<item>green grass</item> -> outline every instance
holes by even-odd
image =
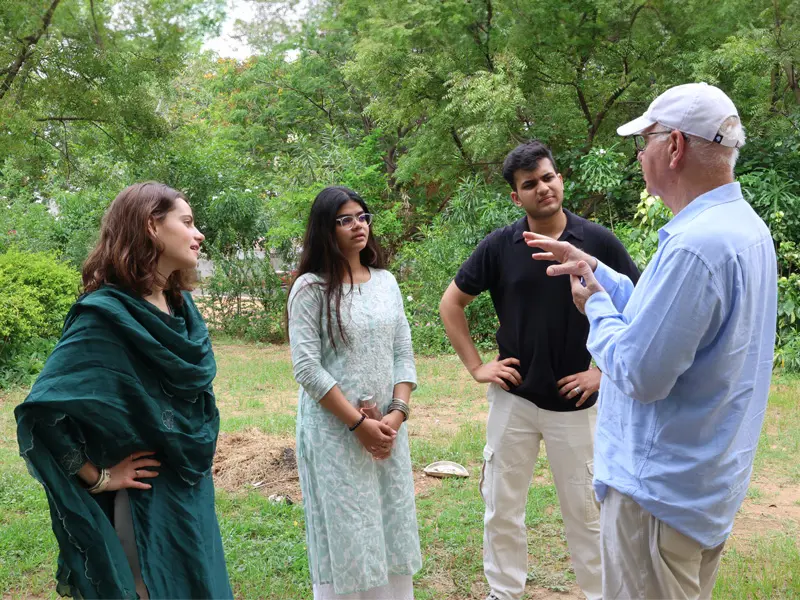
[[[303,511],[301,506],[272,503],[259,493],[239,494],[218,493],[217,509],[230,578],[237,598],[311,598],[310,578],[306,556],[305,537],[303,526]]]
[[[735,600],[747,600],[756,599],[770,600],[782,598],[800,599],[800,547],[798,543],[800,532],[795,525],[789,533],[766,532],[755,539],[749,548],[733,548],[726,552],[714,591],[714,597]]]
[[[754,485],[751,485],[747,491],[746,497],[756,502],[763,498],[764,496],[760,489]]]
[[[800,412],[800,376],[781,376],[774,379],[768,414],[759,444],[755,464],[755,472],[768,471],[792,484],[800,484]]]
[[[412,461],[416,471],[434,460],[453,460],[467,466],[472,476],[465,480],[429,481],[416,500],[424,564],[415,581],[415,596],[421,600],[481,600],[487,592],[482,573],[483,504],[477,487],[484,442],[485,388],[472,382],[455,356],[419,359],[418,364],[420,387],[414,396],[414,418],[410,423]],[[271,503],[261,492],[217,492],[217,507],[229,571],[237,599],[307,600],[312,597],[306,554],[302,506]],[[55,598],[53,579],[57,551],[43,490],[29,475],[17,453],[13,409],[25,396],[24,390],[0,393],[0,586],[5,598]],[[215,386],[222,417],[222,430],[226,433],[256,428],[272,436],[293,436],[295,424],[296,389],[286,348],[217,340],[215,346],[220,371]],[[751,533],[732,535],[725,550],[714,595],[715,599],[800,599],[800,533],[797,522],[775,516],[758,523]],[[776,488],[795,489],[800,483],[800,377],[776,376],[747,501],[762,510],[771,502]],[[542,450],[528,498],[527,515],[529,560],[528,587],[538,597],[576,591],[556,495]],[[787,504],[800,505],[800,498]]]
[[[35,595],[56,598],[53,581],[56,566],[57,546],[52,532],[48,505],[42,488],[27,472],[25,465],[16,452],[4,444],[0,449],[0,533],[0,588],[5,594],[20,598]]]

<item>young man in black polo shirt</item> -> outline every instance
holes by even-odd
[[[594,431],[597,412],[596,405],[601,373],[590,365],[590,354],[586,348],[589,326],[587,319],[574,307],[568,278],[547,277],[547,263],[533,260],[522,234],[527,230],[570,242],[637,282],[639,272],[623,246],[610,231],[563,209],[563,181],[549,149],[536,140],[516,147],[506,158],[502,173],[512,187],[511,200],[526,211],[526,217],[487,236],[463,265],[441,300],[440,311],[450,342],[476,381],[490,384],[488,391],[489,411],[483,469],[480,487],[485,502],[484,569],[491,591],[488,599],[517,600],[523,596],[527,573],[526,499],[541,441],[544,440],[560,504],[577,581],[588,599],[601,598],[599,512],[592,487]],[[471,339],[464,310],[476,296],[488,289],[501,324],[496,335],[499,357],[484,365]]]

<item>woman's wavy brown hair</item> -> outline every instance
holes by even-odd
[[[83,265],[82,278],[85,293],[90,293],[107,284],[123,288],[142,296],[150,295],[158,277],[157,260],[164,248],[151,232],[150,222],[162,222],[169,211],[173,209],[178,198],[187,200],[184,194],[159,182],[145,182],[128,186],[114,199],[103,218],[99,241]],[[169,302],[176,307],[183,304],[181,290],[191,290],[196,277],[195,269],[173,272],[165,282],[158,282],[163,288]]]

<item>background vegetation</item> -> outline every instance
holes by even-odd
[[[240,28],[255,52],[245,61],[223,59],[201,49],[203,40],[217,33],[224,17],[225,0],[1,0],[0,5],[0,589],[11,597],[55,597],[52,582],[56,553],[45,496],[19,460],[12,413],[58,337],[63,318],[78,292],[80,266],[96,237],[103,211],[122,188],[135,181],[157,179],[187,192],[206,240],[203,251],[216,267],[197,297],[215,334],[219,373],[215,384],[223,420],[217,458],[217,506],[231,578],[238,598],[307,598],[311,595],[297,476],[281,472],[274,461],[293,446],[296,387],[286,346],[259,344],[281,341],[284,295],[310,203],[323,185],[345,184],[361,192],[376,215],[375,225],[402,286],[417,355],[450,352],[437,312],[440,295],[461,263],[486,233],[521,216],[510,202],[499,164],[515,144],[536,136],[551,146],[566,181],[566,208],[611,228],[643,267],[657,246],[657,230],[670,218],[662,203],[646,194],[631,142],[615,137],[615,126],[639,115],[660,92],[682,82],[705,81],[725,89],[738,106],[749,136],[736,171],[748,199],[772,230],[779,258],[780,289],[775,376],[750,489],[723,558],[714,598],[800,598],[799,506],[800,379],[784,371],[800,371],[800,9],[800,0],[310,0],[302,23],[288,18],[301,0],[259,0],[256,21]],[[481,599],[487,592],[480,568],[482,503],[475,484],[480,467],[485,400],[455,356],[419,359],[420,380],[410,432],[424,564],[415,582],[418,598]],[[541,454],[527,506],[531,598],[564,592],[563,599],[578,598],[552,482]],[[468,308],[472,331],[488,357],[496,324],[485,294]],[[431,482],[420,475],[420,467],[436,459],[457,460],[473,474],[467,481]],[[271,493],[290,493],[292,506],[268,500]]]
[[[518,217],[500,173],[502,158],[516,143],[536,136],[552,146],[566,181],[566,207],[612,228],[642,266],[656,247],[656,230],[668,217],[660,202],[646,196],[631,144],[614,136],[615,126],[641,113],[655,96],[674,84],[700,80],[721,86],[737,102],[749,136],[737,170],[750,202],[772,229],[779,256],[781,298],[776,362],[784,368],[800,370],[800,182],[794,177],[800,167],[799,0],[566,0],[557,3],[541,0],[321,0],[312,2],[304,21],[295,23],[285,17],[297,2],[264,0],[255,22],[242,28],[255,53],[245,61],[222,59],[200,49],[203,39],[216,33],[223,17],[223,0],[10,0],[0,3],[0,250],[7,263],[25,263],[34,251],[40,282],[1,272],[5,308],[0,313],[0,387],[29,378],[44,357],[66,307],[77,292],[75,274],[93,241],[104,209],[121,189],[135,180],[158,179],[187,192],[207,241],[204,248],[218,267],[205,296],[213,327],[235,335],[276,342],[281,337],[282,293],[280,275],[251,257],[262,249],[291,269],[310,202],[324,184],[345,184],[361,192],[376,215],[375,225],[403,285],[417,353],[448,351],[436,309],[441,292],[476,242],[492,229]],[[491,347],[494,324],[488,298],[470,306],[470,322],[484,348]],[[19,286],[38,287],[63,294],[57,302]]]

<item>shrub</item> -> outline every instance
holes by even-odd
[[[666,224],[672,216],[669,210],[658,197],[649,195],[646,191],[642,191],[632,222],[617,226],[614,231],[615,235],[619,238],[640,270],[644,269],[658,248],[658,230]]]
[[[794,238],[800,230],[796,213],[800,203],[800,196],[795,195],[796,188],[771,171],[760,171],[741,177],[742,183],[748,186],[743,188],[745,196],[768,224],[776,243],[777,265],[780,276],[778,282],[778,305],[775,358],[775,365],[784,368],[788,371],[800,372],[800,252]],[[671,217],[670,212],[658,198],[649,195],[643,190],[632,224],[625,224],[616,228],[615,232],[639,267],[643,270],[658,248],[658,231]]]
[[[0,256],[0,388],[22,382],[38,372],[45,358],[60,334],[65,316],[77,296],[80,278],[78,272],[49,254],[20,252],[17,248],[12,248]]]
[[[206,319],[209,329],[226,334],[251,340],[277,343],[285,341],[284,316],[286,297],[285,285],[280,276],[275,272],[268,258],[261,258],[251,253],[232,255],[217,254],[213,255],[214,274],[202,282],[202,295],[197,298],[197,302]]]
[[[436,217],[431,225],[422,229],[416,240],[403,246],[393,265],[403,294],[407,316],[410,324],[415,351],[419,354],[434,354],[452,351],[439,315],[438,307],[441,297],[461,266],[482,239],[495,229],[513,223],[524,214],[510,201],[507,192],[488,186],[475,176],[461,182],[444,213]],[[479,349],[488,350],[496,346],[494,335],[498,324],[489,294],[480,294],[467,308],[466,314],[472,338]]]

